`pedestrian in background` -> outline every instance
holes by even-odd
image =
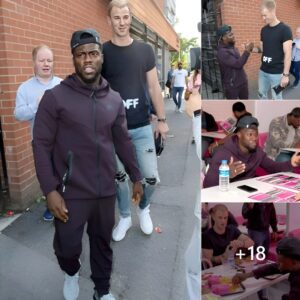
[[[290,71],[293,76],[295,77],[295,81],[293,83],[293,88],[295,88],[297,87],[299,83],[300,73],[300,27],[298,27],[296,31],[296,37],[293,41],[292,46],[292,59]]]
[[[59,84],[62,79],[53,75],[54,59],[53,51],[46,45],[39,45],[32,50],[32,57],[34,72],[34,76],[21,84],[17,90],[16,99],[16,104],[14,112],[15,118],[19,121],[30,121],[31,131],[33,127],[35,117],[39,103],[45,91],[52,88],[58,84]],[[52,221],[54,217],[51,213],[47,208],[42,216],[45,221]]]
[[[167,76],[167,80],[166,85],[168,88],[169,89],[168,98],[171,98],[172,96],[172,88],[171,86],[173,73],[174,71],[174,63],[173,65],[172,63],[171,68],[168,72]]]
[[[171,84],[173,100],[176,106],[176,111],[182,113],[181,107],[182,99],[182,95],[185,87],[186,88],[187,88],[188,82],[188,74],[187,70],[183,69],[183,67],[182,62],[178,62],[178,68],[174,70],[172,78],[172,82]]]

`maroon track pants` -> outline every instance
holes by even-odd
[[[115,221],[115,202],[116,196],[102,198],[95,200],[65,200],[68,211],[69,219],[67,223],[64,223],[55,218],[55,232],[53,246],[61,269],[71,276],[77,273],[80,268],[79,258],[82,251],[82,240],[85,223],[87,223],[87,233],[89,237],[90,247],[90,255],[91,277],[100,296],[109,292],[110,284],[110,280],[112,269],[112,262],[113,252],[110,246],[112,231]]]

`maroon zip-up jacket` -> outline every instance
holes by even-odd
[[[247,83],[247,76],[243,68],[247,61],[250,55],[250,53],[245,50],[241,56],[238,49],[231,45],[227,45],[220,43],[218,47],[217,56],[220,67],[223,85],[227,88],[237,88]]]
[[[97,89],[93,90],[79,81],[75,74],[69,76],[54,88],[45,92],[38,109],[33,130],[33,150],[37,176],[45,196],[55,189],[62,194],[65,199],[95,199],[112,196],[116,194],[115,179],[116,170],[115,151],[123,163],[132,181],[136,182],[142,179],[135,156],[133,145],[128,135],[124,105],[119,94],[112,90],[105,79],[101,78],[100,85]]]

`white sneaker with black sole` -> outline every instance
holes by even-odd
[[[97,291],[96,290],[93,296],[93,300],[116,300],[114,296],[110,293],[107,294],[100,297]]]
[[[77,299],[79,295],[79,273],[78,271],[75,275],[71,276],[67,274],[65,274],[65,279],[64,283],[63,290],[64,299],[67,300],[77,300]]]
[[[112,239],[117,242],[123,240],[127,232],[132,225],[132,221],[131,216],[125,218],[121,217],[120,218],[118,225],[115,227],[112,233]]]
[[[137,207],[137,213],[139,220],[141,229],[144,234],[149,235],[153,232],[153,224],[150,215],[150,205],[149,205],[143,209],[139,209],[141,208]]]

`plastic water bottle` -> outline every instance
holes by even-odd
[[[235,258],[234,256],[235,254],[231,246],[229,249],[229,251],[227,261],[228,265],[233,268],[234,268],[235,264]]]
[[[229,189],[229,180],[230,178],[229,167],[227,163],[227,160],[222,160],[222,162],[219,168],[219,189],[222,191],[228,191]]]

